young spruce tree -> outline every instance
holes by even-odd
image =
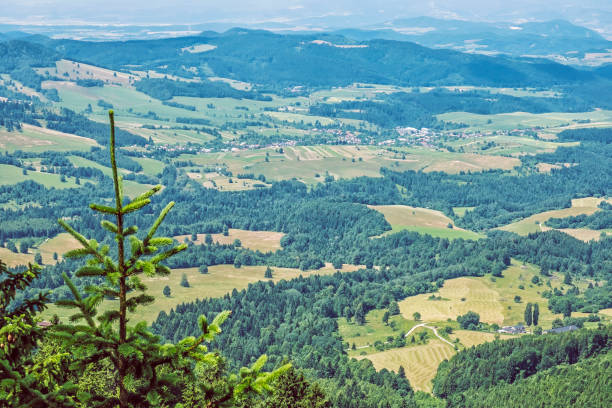
[[[91,209],[111,218],[101,221],[101,226],[115,236],[117,259],[112,259],[110,247],[84,237],[63,220],[58,220],[62,227],[81,243],[82,248],[68,252],[64,257],[75,258],[88,257],[87,263],[75,273],[78,278],[103,277],[103,284],[85,286],[86,297],[82,295],[65,272],[63,277],[74,298],[58,301],[57,305],[78,309],[70,319],[74,324],[56,325],[52,333],[61,340],[65,348],[72,351],[74,360],[72,367],[77,374],[84,371],[88,365],[105,360],[110,362],[115,373],[116,393],[109,395],[80,395],[79,400],[89,407],[147,407],[168,406],[167,401],[177,401],[171,388],[186,378],[196,383],[198,378],[192,374],[195,367],[214,367],[220,364],[221,358],[217,353],[209,352],[204,343],[212,341],[221,330],[220,325],[230,316],[230,311],[220,312],[211,323],[203,314],[197,321],[202,332],[198,337],[188,337],[175,344],[162,344],[159,337],[149,331],[145,322],[130,325],[129,313],[150,303],[155,299],[146,293],[146,287],[141,280],[142,276],[170,275],[170,269],[161,262],[187,248],[185,244],[174,246],[171,238],[155,237],[155,233],[174,204],[170,202],[161,212],[146,234],[139,234],[139,227],[126,224],[126,215],[140,210],[151,202],[151,197],[162,189],[159,185],[129,202],[124,202],[122,179],[118,174],[115,152],[114,112],[110,111],[110,157],[114,187],[114,202],[113,206],[90,204]],[[227,377],[223,396],[216,396],[207,406],[213,407],[229,404],[247,394],[271,390],[271,382],[290,367],[286,365],[270,373],[262,371],[266,358],[264,354],[249,368],[242,368],[239,374]],[[99,314],[98,307],[104,298],[118,299],[117,306]],[[205,388],[207,384],[195,384]]]

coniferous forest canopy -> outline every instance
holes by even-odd
[[[603,56],[612,45],[595,31],[560,21],[516,26],[523,33],[500,37],[506,28],[488,22],[489,38],[479,41],[484,25],[426,20],[431,30],[416,36],[399,31],[401,19],[382,30],[358,29],[282,32],[243,28],[138,39],[93,40],[0,31],[0,407],[319,407],[350,408],[546,406],[606,407],[611,405],[612,233],[612,67]],[[464,48],[453,45],[446,29],[465,39]]]

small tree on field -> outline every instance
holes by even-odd
[[[539,321],[539,306],[536,302],[533,307],[533,309],[532,322],[534,326],[537,326]]]
[[[42,265],[43,263],[42,255],[40,253],[36,253],[34,259],[35,263]]]
[[[415,321],[419,321],[421,318],[421,314],[418,312],[414,312],[413,315],[413,317]]]
[[[209,270],[208,272],[208,266],[206,265],[201,265],[199,268],[199,272],[202,274],[208,274]]]
[[[183,287],[188,288],[190,287],[190,285],[188,281],[187,276],[185,273],[183,273],[181,279],[180,285]]]
[[[205,239],[205,243],[208,245],[212,245],[213,243],[213,239],[211,234],[206,234]]]
[[[264,276],[264,277],[268,279],[272,279],[273,277],[273,272],[272,270],[268,265],[265,271]]]
[[[163,289],[163,295],[166,297],[170,297],[171,295],[171,291],[170,287],[166,285]]]
[[[389,311],[385,311],[382,318],[383,323],[386,325],[388,324],[390,313],[389,315]]]
[[[19,245],[19,252],[26,254],[28,253],[28,245],[26,241],[24,240],[22,240]]]

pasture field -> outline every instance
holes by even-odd
[[[457,216],[462,217],[464,216],[467,211],[470,211],[474,209],[476,207],[453,207],[453,211]]]
[[[22,131],[7,132],[5,128],[0,128],[0,149],[12,152],[16,150],[21,150],[29,152],[56,151],[69,151],[74,150],[87,151],[94,146],[98,146],[97,142],[91,139],[35,126],[27,124],[22,124]]]
[[[266,266],[244,266],[236,269],[233,265],[217,265],[209,267],[209,274],[200,274],[197,268],[174,269],[170,275],[166,277],[142,278],[143,283],[148,287],[147,293],[155,297],[155,302],[139,309],[133,320],[139,321],[143,320],[149,323],[153,322],[162,310],[168,312],[181,303],[193,301],[197,299],[220,297],[233,291],[245,289],[248,285],[265,279],[264,274]],[[332,274],[337,271],[329,264],[317,271],[302,271],[298,269],[272,267],[273,273],[273,281],[288,280],[303,276],[307,276],[315,274]],[[43,313],[43,317],[48,319],[56,313],[64,322],[73,313],[71,309],[64,309],[50,304],[48,309]],[[109,305],[118,301],[105,300],[100,307],[101,312],[108,309]],[[190,287],[186,288],[180,285],[181,279],[184,273],[187,277]],[[171,297],[165,297],[162,292],[166,284],[171,290]],[[357,268],[347,264],[341,271],[350,271]]]
[[[482,238],[482,235],[456,227],[451,219],[439,211],[430,209],[400,205],[381,205],[377,206],[369,205],[368,207],[382,213],[393,229],[384,233],[383,235],[389,235],[404,230],[408,230],[439,237],[452,239],[453,238],[476,239]],[[448,228],[449,223],[454,228]]]
[[[576,121],[589,119],[588,127],[599,126],[608,126],[612,125],[612,111],[606,110],[595,110],[590,112],[567,113],[557,112],[535,114],[524,112],[518,112],[488,115],[468,113],[469,112],[453,112],[437,115],[437,119],[457,123],[464,123],[469,126],[464,131],[483,131],[506,130],[537,127],[550,128],[554,134],[566,127],[573,127]]]
[[[272,252],[282,248],[280,242],[285,233],[269,231],[252,231],[236,229],[228,229],[228,236],[224,236],[223,234],[211,234],[213,242],[223,244],[231,244],[238,238],[241,242],[242,247],[263,252]],[[197,240],[193,241],[196,246],[205,243],[206,234],[197,234]],[[180,235],[173,238],[180,242],[184,242],[186,237],[191,241],[191,235]]]
[[[58,259],[61,260],[64,253],[70,250],[82,247],[79,243],[67,233],[61,233],[52,238],[44,240],[33,248],[29,248],[28,253],[15,253],[3,247],[0,247],[0,259],[11,268],[20,265],[26,265],[34,262],[35,253],[40,253],[45,265],[57,263],[53,258],[54,253],[58,253]]]
[[[453,340],[459,339],[460,344],[466,348],[467,348],[487,342],[495,341],[496,333],[465,330],[456,330],[448,336]],[[504,339],[516,337],[511,335],[501,335],[500,338]]]
[[[308,184],[323,182],[327,173],[335,178],[353,178],[363,176],[380,177],[380,167],[387,167],[397,171],[418,170],[457,173],[461,171],[479,171],[491,168],[511,169],[519,163],[519,159],[508,157],[496,157],[472,154],[450,153],[421,148],[399,148],[403,153],[399,154],[384,148],[373,146],[339,145],[317,145],[313,146],[303,146],[283,147],[283,153],[271,148],[209,153],[203,153],[195,155],[181,155],[177,160],[190,160],[199,166],[210,167],[225,167],[235,175],[243,173],[263,174],[269,180],[285,180],[294,178]]]
[[[140,164],[143,168],[142,173],[152,176],[156,176],[156,175],[161,173],[166,165],[160,161],[151,158],[143,157],[133,157],[132,159]]]
[[[398,348],[388,350],[363,356],[355,357],[358,359],[366,358],[371,361],[377,370],[385,369],[397,372],[400,366],[404,367],[407,378],[414,389],[420,391],[431,392],[432,388],[431,380],[433,379],[437,371],[439,365],[443,360],[451,358],[455,354],[455,350],[449,345],[436,338],[430,340],[426,345]]]
[[[61,260],[64,253],[74,249],[81,248],[82,246],[79,242],[68,233],[61,233],[50,239],[45,239],[38,247],[38,249],[41,254],[45,264],[52,264],[56,262],[53,259],[53,254],[58,253],[58,259]]]
[[[357,324],[353,321],[349,322],[343,317],[338,318],[338,322],[339,332],[344,341],[350,345],[355,344],[359,349],[348,351],[349,356],[357,356],[364,352],[369,354],[377,351],[373,347],[363,347],[366,346],[371,346],[377,341],[386,341],[389,336],[396,337],[403,332],[407,332],[418,323],[405,318],[401,315],[390,316],[388,326],[382,322],[382,318],[386,309],[376,309],[366,313],[366,323],[362,326]]]
[[[270,187],[270,184],[256,179],[229,177],[223,175],[216,172],[203,173],[191,171],[186,174],[192,179],[201,182],[204,187],[224,191],[242,191],[260,188]]]
[[[31,180],[50,188],[66,189],[69,188],[76,188],[81,187],[75,183],[75,177],[66,177],[66,181],[62,183],[60,174],[46,173],[28,170],[26,175],[23,174],[23,169],[12,165],[0,164],[0,185],[10,185],[19,183],[27,180]],[[83,184],[84,180],[81,181]]]
[[[527,235],[534,232],[550,230],[551,228],[544,225],[544,222],[551,218],[562,218],[584,214],[589,215],[599,211],[598,204],[605,200],[612,203],[612,199],[590,197],[573,199],[571,207],[563,209],[547,211],[536,214],[516,222],[497,228],[498,229],[515,233],[519,235]],[[580,229],[562,229],[560,230],[578,239],[586,241],[593,239],[599,239],[602,231],[593,230],[582,228]]]
[[[553,152],[559,147],[575,146],[579,142],[559,142],[537,139],[521,136],[495,135],[487,135],[488,136],[452,140],[446,143],[456,150],[461,149],[466,153],[470,152],[482,155],[493,155],[497,156],[502,155],[507,156],[509,155],[514,157],[529,154],[536,154],[540,153]],[[495,143],[491,148],[490,143]]]
[[[542,296],[542,292],[550,289],[545,282],[550,281],[552,287],[562,287],[562,277],[556,274],[548,278],[539,275],[539,268],[533,265],[520,265],[513,261],[512,265],[503,272],[503,277],[494,278],[490,276],[478,277],[464,277],[447,280],[444,285],[435,295],[442,297],[442,300],[429,300],[430,294],[423,294],[407,298],[399,303],[401,314],[407,318],[411,317],[414,312],[420,312],[423,321],[444,321],[448,319],[455,320],[457,316],[473,311],[480,314],[481,321],[491,324],[495,323],[501,326],[518,324],[523,321],[525,305],[529,303],[538,303],[540,307],[540,326],[547,328],[551,327],[552,321],[557,318],[561,318],[561,314],[554,314],[547,308],[548,300]],[[537,275],[545,284],[537,285],[531,282],[532,277]],[[587,280],[576,282],[578,287],[583,291],[588,284]],[[521,303],[514,302],[515,296],[521,296]]]

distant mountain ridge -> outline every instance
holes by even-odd
[[[41,44],[68,59],[116,69],[151,69],[164,73],[186,77],[215,75],[247,82],[275,89],[296,86],[322,87],[347,85],[357,82],[415,86],[464,85],[519,87],[553,86],[598,79],[594,72],[574,68],[541,59],[530,59],[462,53],[453,50],[431,49],[411,42],[380,39],[357,41],[338,34],[331,33],[300,35],[284,35],[262,30],[235,28],[222,33],[208,31],[196,36],[140,41],[90,42],[71,40],[55,40],[40,36],[30,37],[31,41]],[[199,52],[190,52],[188,47],[207,45],[215,46]]]

